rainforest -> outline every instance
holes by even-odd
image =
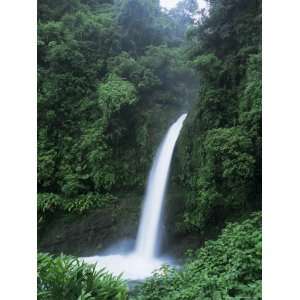
[[[199,8],[197,0],[182,0],[168,10],[157,0],[38,0],[37,40],[38,52],[38,102],[37,161],[38,259],[37,281],[38,299],[45,300],[160,300],[194,300],[261,299],[261,258],[262,244],[261,221],[261,148],[262,142],[261,97],[261,0],[206,0],[206,8]],[[162,200],[154,233],[159,245],[152,252],[153,256],[170,257],[144,278],[137,280],[128,279],[125,273],[114,273],[100,258],[107,255],[136,253],[136,244],[144,238],[149,241],[148,229],[154,217],[145,220],[143,230],[139,229],[144,215],[152,209],[158,198]],[[132,260],[129,268],[139,265],[139,261]],[[83,258],[100,257],[96,263]],[[161,159],[166,144],[169,154]],[[160,163],[165,164],[164,171],[157,170]],[[161,187],[161,198],[154,192]],[[152,181],[155,172],[160,179]]]

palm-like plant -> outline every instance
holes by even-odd
[[[97,270],[95,265],[88,265],[73,257],[63,255],[56,257],[48,254],[40,253],[38,256],[38,299],[43,300],[95,300],[99,299],[104,300],[124,300],[128,299],[128,293],[126,285],[120,276],[116,277],[105,271],[105,269]]]

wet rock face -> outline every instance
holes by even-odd
[[[61,253],[78,256],[93,256],[100,253],[103,255],[109,254],[130,252],[134,247],[140,216],[140,212],[143,195],[124,195],[116,206],[103,209],[99,209],[93,210],[84,215],[77,215],[63,214],[57,215],[43,227],[42,231],[38,232],[38,251],[59,254]],[[194,248],[199,245],[200,240],[198,236],[193,236],[177,233],[175,224],[181,213],[184,198],[179,191],[173,192],[170,186],[171,190],[167,198],[167,203],[164,218],[162,249],[162,254],[168,254],[177,257],[182,257],[188,248]]]
[[[140,211],[140,204],[142,197],[132,196],[132,197],[124,199],[118,204],[118,207],[111,207],[103,209],[96,209],[84,215],[63,215],[57,216],[46,225],[44,227],[42,231],[38,233],[38,251],[47,252],[55,254],[61,253],[79,256],[91,256],[103,251],[116,243],[123,241],[122,246],[125,250],[131,247],[136,236]]]

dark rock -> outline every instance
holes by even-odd
[[[140,212],[140,204],[143,196],[135,196],[124,197],[116,207],[110,207],[101,209],[97,209],[90,211],[84,215],[73,215],[67,214],[55,215],[55,219],[53,219],[44,226],[43,231],[38,233],[38,251],[47,252],[57,254],[61,253],[79,256],[90,256],[98,254],[121,240],[134,240],[136,236]]]

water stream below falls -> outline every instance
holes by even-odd
[[[159,268],[164,264],[170,264],[171,260],[166,258],[158,257],[160,242],[160,233],[161,219],[166,189],[170,167],[175,145],[187,114],[183,114],[178,118],[176,122],[172,124],[159,147],[154,159],[149,175],[139,227],[136,243],[134,251],[126,255],[121,254],[115,255],[97,256],[82,258],[86,263],[96,263],[99,268],[104,268],[116,275],[123,273],[124,278],[130,280],[141,280],[150,276],[153,271]]]

